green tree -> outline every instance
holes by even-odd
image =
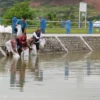
[[[17,3],[12,6],[12,7],[7,10],[6,11],[4,14],[3,18],[6,19],[10,19],[15,16],[18,18],[21,18],[22,16],[26,16],[27,19],[32,19],[34,11],[31,9],[30,10],[29,3],[30,2],[24,2],[20,3]]]
[[[47,15],[47,19],[49,19],[51,21],[55,21],[57,17],[56,18],[56,13],[54,12],[49,12]]]

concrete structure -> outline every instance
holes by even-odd
[[[9,33],[0,33],[0,56],[4,56],[5,51],[4,53],[5,49],[5,45],[6,41],[7,41],[12,38],[12,35]]]
[[[75,52],[73,51],[82,52],[80,51],[84,52],[97,51],[99,51],[100,49],[100,35],[98,34],[43,34],[43,36],[46,40],[46,43],[44,48],[40,49],[40,52],[43,53],[58,52]],[[33,35],[29,34],[28,33],[28,37],[30,37]]]
[[[46,40],[46,44],[45,44],[44,48],[40,48],[40,53],[54,53],[52,52],[60,53],[77,52],[86,52],[95,51],[99,51],[100,49],[100,35],[98,34],[43,34],[43,36]],[[4,46],[6,41],[12,38],[12,35],[8,33],[0,33],[0,48],[1,46],[0,51],[1,52],[0,55],[4,55],[2,49],[4,50]],[[28,36],[27,34],[28,38],[32,36],[32,34],[28,34]]]
[[[46,43],[44,48],[40,49],[40,51],[41,53],[46,52],[44,53],[51,52],[76,52],[74,51],[81,52],[86,52],[95,51],[99,51],[100,49],[100,35],[96,34],[80,34],[82,35],[76,34],[62,34],[64,35],[60,34],[61,35],[57,34],[45,34],[42,36],[46,39]]]

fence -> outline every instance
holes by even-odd
[[[46,21],[46,19],[43,19],[39,20],[27,20],[28,26],[28,31],[30,34],[33,30],[32,29],[42,28],[41,29],[44,34],[46,30],[46,33],[64,33],[68,34],[73,33],[78,33],[76,34],[80,33],[84,33],[84,34],[88,33],[90,34],[95,33],[99,33],[100,26],[100,22],[97,23],[95,22],[90,21],[86,23],[82,22],[81,23],[77,22],[71,22],[70,20],[64,21],[65,20],[61,21]],[[2,19],[1,22],[3,25],[12,25],[12,20],[8,19]]]

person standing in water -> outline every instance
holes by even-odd
[[[33,33],[34,43],[36,45],[37,53],[39,52],[39,45],[40,45],[39,41],[42,37],[42,33],[40,29],[38,29]]]
[[[16,37],[14,37],[14,38],[6,42],[5,44],[7,51],[7,56],[11,56],[17,53],[17,46]]]
[[[30,40],[30,41],[34,41],[31,39],[27,40],[29,39],[27,39],[27,35],[25,34],[21,35],[23,36],[18,36],[16,40],[17,42],[17,50],[20,56],[22,51],[27,49],[31,50],[33,48],[31,48],[29,44],[28,46],[28,41]]]

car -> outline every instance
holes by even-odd
[[[93,23],[93,27],[95,27],[100,28],[100,21],[97,21]]]

